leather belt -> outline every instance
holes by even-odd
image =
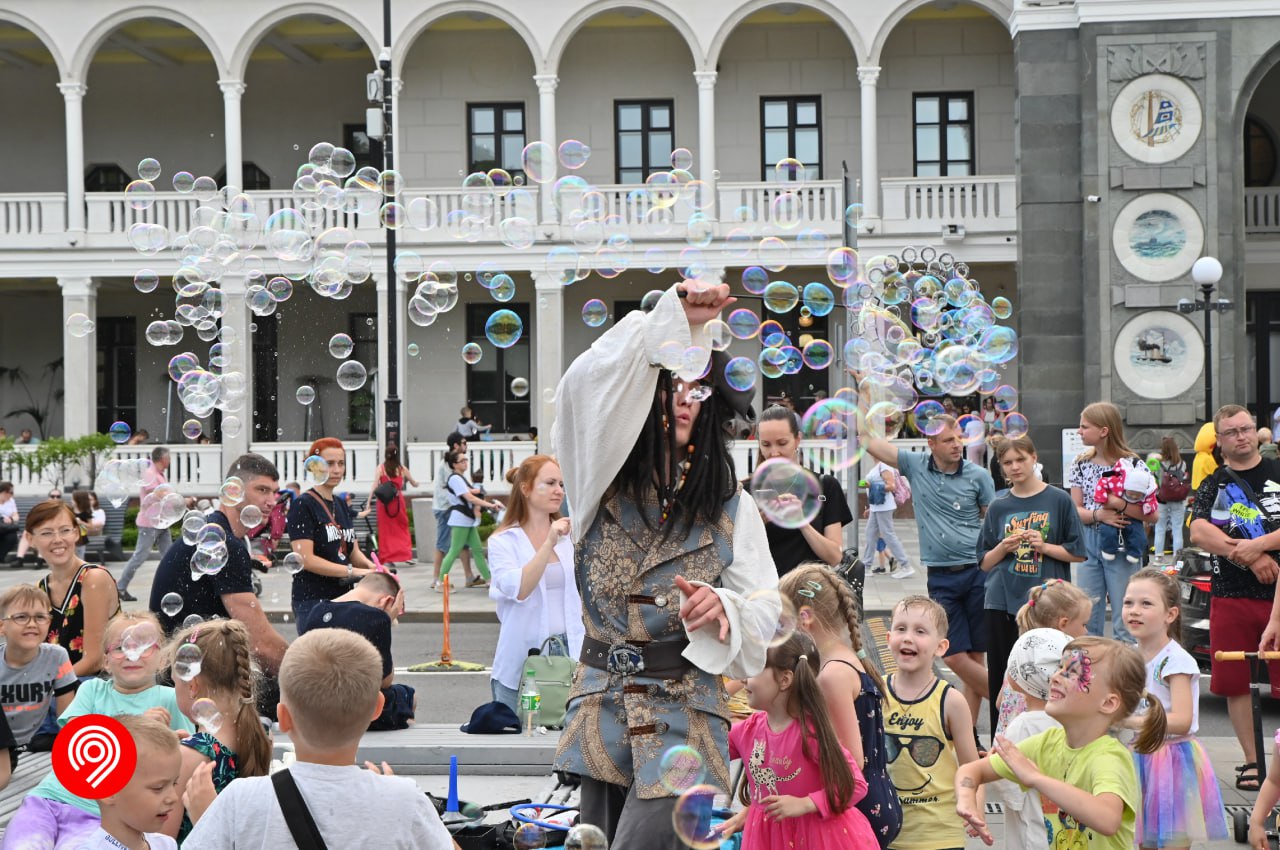
[[[622,641],[611,644],[585,636],[579,660],[588,666],[614,674],[630,676],[643,675],[648,677],[666,679],[681,677],[693,666],[681,655],[689,643],[685,640],[650,642],[628,642]]]
[[[936,567],[932,566],[927,567],[928,572],[941,573],[960,573],[977,567],[976,563],[947,566],[940,566]]]

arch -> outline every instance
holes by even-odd
[[[346,25],[369,47],[371,57],[377,57],[383,47],[376,35],[366,27],[362,21],[339,7],[319,3],[303,2],[280,7],[270,11],[249,26],[236,46],[227,69],[230,79],[243,80],[253,50],[272,28],[285,20],[302,15],[316,15],[330,18]]]
[[[122,10],[98,22],[89,32],[79,46],[72,61],[71,79],[85,81],[91,63],[101,45],[109,35],[121,26],[132,21],[148,18],[156,18],[173,22],[185,27],[199,39],[209,51],[220,76],[226,66],[216,41],[205,27],[189,16],[173,9],[153,6],[139,6]]]
[[[8,10],[2,10],[0,14],[0,19],[24,28],[33,34],[49,52],[53,58],[60,81],[66,81],[68,68],[65,61],[56,43],[43,28],[30,19],[18,13]]]
[[[872,43],[868,59],[869,65],[879,65],[883,49],[889,37],[898,24],[910,14],[918,9],[930,4],[934,0],[908,0],[895,8],[883,22]],[[968,4],[976,6],[986,11],[1003,24],[1008,31],[1013,9],[1010,0],[963,0]]]
[[[749,16],[761,10],[781,4],[781,0],[750,0],[738,6],[735,10],[724,22],[710,44],[704,69],[711,70],[716,68],[721,53],[726,42],[739,25]],[[858,65],[866,64],[862,61],[868,52],[860,35],[853,24],[840,8],[827,0],[806,0],[796,4],[824,14],[844,33],[850,44]]]
[[[544,74],[557,74],[559,63],[569,42],[588,20],[602,13],[623,8],[635,8],[650,12],[663,19],[680,33],[689,48],[695,70],[702,67],[701,59],[704,54],[696,35],[687,21],[670,8],[657,0],[596,0],[575,13],[558,31],[547,53],[542,70]]]
[[[543,66],[543,51],[526,22],[512,14],[508,9],[485,0],[456,0],[432,8],[418,15],[400,30],[400,34],[393,46],[393,68],[401,67],[416,41],[432,24],[448,16],[461,13],[474,12],[484,13],[507,25],[523,39],[530,53],[535,69]]]

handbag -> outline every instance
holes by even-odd
[[[390,480],[386,480],[378,485],[373,491],[375,498],[385,506],[390,507],[396,500],[399,492],[394,482]]]
[[[848,548],[843,551],[841,560],[834,570],[850,587],[855,598],[856,608],[858,618],[861,622],[864,612],[863,603],[866,569],[865,563],[860,559],[856,548]]]
[[[272,775],[272,783],[287,826],[293,839],[299,850],[327,850],[327,847],[315,822],[302,797],[294,779],[286,768]]]
[[[568,648],[558,636],[551,636],[544,641],[538,654],[529,656],[525,662],[525,670],[534,670],[534,679],[541,697],[538,716],[538,725],[549,728],[562,728],[565,717],[570,688],[578,661],[568,656]],[[547,655],[547,649],[553,645],[558,646],[563,655]]]

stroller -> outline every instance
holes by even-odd
[[[261,524],[249,531],[247,543],[256,571],[265,574],[275,563],[275,553],[286,532],[288,515],[294,496],[292,491],[286,489],[280,491],[270,512]],[[256,595],[261,595],[261,578],[254,574],[253,583]]]

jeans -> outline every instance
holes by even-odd
[[[873,510],[868,512],[866,527],[867,540],[864,549],[868,553],[874,551],[877,538],[884,541],[885,546],[893,557],[903,566],[910,566],[910,560],[900,539],[895,531],[893,511],[877,511]]]
[[[137,544],[132,556],[126,565],[118,583],[119,592],[125,592],[135,573],[148,556],[154,544],[159,543],[159,554],[162,559],[172,543],[172,539],[169,530],[138,526]]]
[[[1131,565],[1141,566],[1147,549],[1147,539],[1144,525],[1139,521],[1132,521],[1123,529],[1101,523],[1096,530],[1099,536],[1099,552],[1105,562],[1114,559],[1126,558]]]
[[[1132,639],[1124,625],[1122,603],[1129,580],[1138,567],[1130,564],[1123,558],[1105,562],[1100,555],[1100,536],[1095,526],[1088,525],[1083,527],[1083,535],[1087,556],[1086,560],[1077,566],[1077,584],[1094,601],[1087,627],[1089,634],[1103,636],[1106,604],[1109,596],[1112,606],[1113,638],[1133,643]]]
[[[1185,500],[1176,502],[1158,502],[1158,517],[1153,534],[1154,551],[1156,555],[1161,555],[1164,551],[1163,545],[1165,528],[1169,530],[1171,535],[1172,551],[1175,556],[1183,547],[1183,530],[1187,506],[1187,502]]]

